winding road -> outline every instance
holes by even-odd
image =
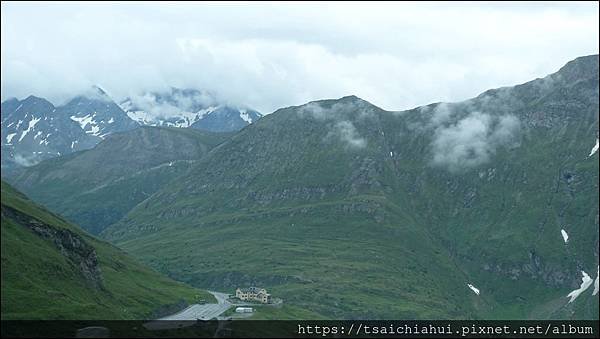
[[[158,319],[159,320],[208,320],[216,318],[230,308],[233,305],[227,301],[229,294],[211,291],[207,291],[210,293],[217,299],[217,304],[194,304],[179,312],[169,316]]]
[[[217,318],[233,305],[227,301],[229,294],[219,292],[209,291],[217,300],[217,304],[193,304],[183,310],[176,313],[144,324],[144,327],[149,330],[161,330],[191,326],[195,324],[195,321],[200,320],[205,321]],[[220,329],[221,324],[219,326]]]

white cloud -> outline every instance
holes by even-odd
[[[179,92],[172,93],[166,91],[172,101],[167,102],[158,98],[156,93],[135,94],[130,96],[128,101],[123,108],[128,110],[133,109],[141,110],[145,112],[147,118],[151,119],[170,117],[179,115],[183,110],[184,112],[197,113],[201,107],[208,107],[216,104],[215,98],[208,93],[202,92],[191,95],[188,94],[184,95]]]
[[[358,132],[352,122],[348,121],[340,121],[335,124],[333,129],[332,134],[336,135],[351,148],[364,148],[366,145],[366,140],[360,136]]]
[[[19,154],[15,154],[14,158],[14,162],[21,166],[27,167],[30,166],[37,164],[39,161],[38,157],[34,156],[26,156]]]
[[[489,161],[491,156],[495,153],[498,147],[509,145],[517,141],[520,125],[519,121],[514,115],[505,115],[498,117],[478,112],[472,112],[468,116],[449,126],[442,125],[436,129],[432,144],[433,150],[433,165],[444,167],[453,172],[475,167]]]
[[[170,86],[196,88],[215,91],[233,103],[246,104],[268,113],[280,107],[300,104],[313,100],[355,94],[385,108],[398,110],[439,101],[459,101],[476,95],[486,89],[522,82],[551,73],[576,56],[598,53],[598,3],[484,4],[381,3],[337,4],[252,4],[248,3],[220,4],[86,4],[8,3],[2,2],[2,99],[12,96],[23,97],[33,93],[57,102],[95,83],[100,83],[118,99],[146,90],[163,90]]]
[[[348,120],[348,117],[355,114],[361,118],[369,118],[371,113],[370,108],[361,101],[357,104],[356,102],[338,102],[328,107],[323,107],[322,103],[316,102],[311,102],[300,107],[298,111],[298,115],[303,118],[311,118],[321,122],[326,126],[329,131],[325,137],[326,141],[332,138],[337,138],[344,143],[351,149],[360,149],[365,147],[367,143],[366,139],[362,137],[352,122]]]

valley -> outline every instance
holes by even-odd
[[[256,318],[341,319],[598,319],[598,152],[598,54],[573,59],[555,73],[519,85],[488,90],[475,98],[455,103],[436,103],[404,111],[387,111],[353,95],[282,108],[232,132],[222,133],[171,127],[142,127],[105,136],[95,147],[54,158],[13,171],[3,178],[37,202],[123,250],[170,278],[203,290],[229,291],[239,286],[264,286],[286,301],[282,309],[266,310]],[[212,317],[225,312],[225,303],[191,307],[174,317]]]

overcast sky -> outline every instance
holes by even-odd
[[[366,3],[256,4],[252,3],[106,4],[27,4],[1,2],[1,100],[14,96],[21,98],[34,94],[58,103],[94,84],[100,84],[117,99],[146,90],[160,90],[169,85],[211,90],[232,103],[247,105],[268,114],[280,107],[303,104],[308,101],[354,94],[386,109],[399,110],[440,101],[457,101],[473,97],[487,89],[520,83],[552,73],[574,57],[598,53],[599,30],[598,2],[578,3],[481,4],[461,3]]]

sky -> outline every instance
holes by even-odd
[[[435,102],[461,101],[475,96],[487,89],[518,84],[553,73],[567,62],[579,56],[599,53],[599,2],[575,3],[370,3],[257,3],[251,2],[209,3],[22,3],[2,1],[1,9],[1,100],[12,97],[23,98],[31,94],[47,98],[57,105],[98,83],[117,100],[144,92],[164,90],[170,86],[207,90],[217,93],[221,100],[254,108],[264,113],[270,113],[279,108],[321,99],[356,95],[387,110],[403,110]]]

